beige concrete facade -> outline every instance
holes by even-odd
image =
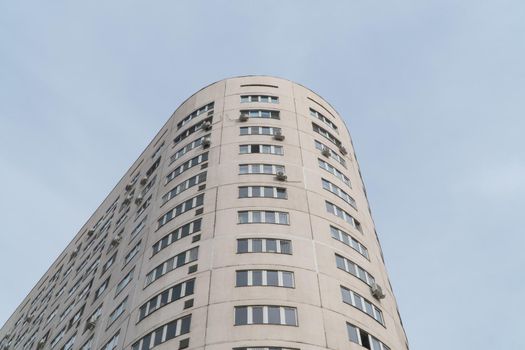
[[[218,350],[247,349],[409,349],[388,278],[349,133],[342,119],[326,101],[309,89],[284,79],[262,76],[248,76],[223,80],[210,85],[193,95],[180,106],[94,214],[0,330],[1,350],[25,350],[200,349]],[[155,252],[152,246],[172,232],[170,244]],[[169,182],[166,176],[195,157],[194,161]],[[337,266],[336,255],[346,258],[346,269],[354,268],[354,275]],[[173,219],[161,226],[159,222],[165,214],[178,207]],[[338,229],[351,236],[345,243],[334,237]],[[185,181],[205,172],[205,181]],[[188,286],[170,289],[184,282],[195,283],[192,292]],[[162,197],[180,184],[166,203]],[[339,208],[338,217],[328,210],[332,204]],[[243,198],[261,192],[271,197]],[[284,138],[273,136],[273,128],[279,128]],[[177,229],[196,220],[200,222],[187,229]],[[165,327],[169,322],[186,317],[191,322],[181,321]],[[277,172],[282,169],[287,179],[279,179]],[[202,194],[203,201],[187,201]],[[141,309],[147,311],[152,313],[141,319]],[[212,119],[209,127],[201,123],[208,118]],[[196,246],[199,253],[185,253]],[[344,294],[342,286],[355,294]],[[147,301],[164,292],[153,303]],[[199,163],[198,155],[208,157]],[[100,288],[107,279],[107,288]],[[154,281],[147,279],[156,273]],[[316,147],[316,140],[324,145]],[[100,315],[92,315],[98,308]]]

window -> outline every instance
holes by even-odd
[[[169,259],[162,263],[152,270],[146,275],[146,286],[150,284],[169,272],[182,266],[194,261],[198,260],[198,247],[196,247],[185,251]]]
[[[177,125],[177,129],[179,129],[188,123],[192,120],[206,112],[210,111],[214,109],[214,102],[212,102],[208,104],[197,109],[181,120]]]
[[[146,185],[141,192],[142,196],[144,197],[150,189],[154,186],[157,176],[156,174]]]
[[[162,142],[156,149],[153,153],[151,157],[153,159],[155,159],[157,155],[159,155],[160,152],[165,144],[165,141],[162,141]]]
[[[280,224],[289,225],[289,213],[286,212],[270,211],[254,210],[252,211],[238,211],[238,219],[240,224],[262,223],[269,224]]]
[[[128,297],[126,297],[111,313],[109,316],[108,325],[108,326],[112,324],[125,310],[127,302]]]
[[[297,315],[296,308],[283,306],[237,306],[235,309],[235,325],[265,324],[267,324],[297,326]]]
[[[207,172],[203,172],[190,178],[182,182],[177,185],[162,197],[163,204],[172,199],[184,191],[190,188],[206,181]]]
[[[117,221],[116,222],[115,227],[114,231],[115,230],[119,227],[125,222],[128,217],[128,215],[127,215],[130,210],[130,207],[127,207],[127,209],[125,211]]]
[[[133,277],[134,270],[134,266],[123,279],[117,284],[116,289],[116,295],[117,295],[129,284]]]
[[[104,264],[102,268],[102,270],[101,275],[102,275],[107,271],[108,271],[111,266],[112,266],[115,261],[117,253],[116,251]]]
[[[161,159],[161,157],[159,157],[151,166],[146,172],[146,177],[148,177],[159,167]]]
[[[161,250],[181,239],[192,234],[201,231],[202,219],[200,218],[177,228],[166,235],[160,240],[156,242],[153,246],[153,255],[157,254]]]
[[[290,240],[277,239],[263,238],[248,238],[244,239],[237,239],[237,253],[271,253],[288,254],[292,254],[292,245]]]
[[[369,256],[367,248],[349,234],[335,227],[330,225],[331,237],[349,246],[366,258],[369,259]]]
[[[191,324],[191,314],[190,314],[159,327],[136,342],[132,346],[131,350],[148,350],[156,346],[172,339],[181,335],[189,333]]]
[[[326,179],[322,178],[322,184],[324,189],[334,194],[345,201],[347,203],[357,210],[356,202],[353,198],[340,188]]]
[[[97,300],[104,292],[107,288],[109,283],[110,277],[108,277],[101,285],[96,291],[95,293],[94,300]]]
[[[139,309],[139,322],[143,319],[164,306],[168,304],[190,295],[194,294],[195,278],[182,282],[174,286],[163,291],[152,298],[142,305]]]
[[[257,286],[268,286],[281,287],[294,288],[294,276],[293,272],[288,271],[270,270],[240,270],[236,272],[236,287]]]
[[[239,148],[239,153],[242,154],[248,154],[259,153],[264,154],[283,155],[284,153],[283,146],[270,145],[266,144],[248,144],[246,145],[240,145]]]
[[[282,129],[277,127],[261,126],[248,126],[244,127],[240,127],[240,135],[274,135],[282,132]]]
[[[161,217],[158,221],[158,228],[160,228],[173,219],[178,216],[192,209],[203,205],[204,198],[204,194],[199,194],[199,195],[185,201],[181,203],[169,211]]]
[[[339,207],[327,201],[325,201],[326,206],[326,210],[330,213],[344,220],[351,225],[356,229],[362,233],[362,229],[360,223],[356,220],[350,214],[343,210]]]
[[[375,278],[366,271],[358,265],[350,260],[342,256],[335,254],[337,267],[351,274],[356,277],[370,286],[375,283]]]
[[[282,165],[270,164],[239,164],[239,174],[267,174],[274,175],[278,172],[284,172],[286,168]]]
[[[312,122],[312,125],[313,131],[319,133],[319,134],[327,139],[338,147],[342,146],[341,145],[341,142],[334,136],[329,132],[323,128]]]
[[[100,349],[103,350],[111,350],[115,349],[118,343],[119,334],[120,330],[113,335],[113,337]]]
[[[341,286],[341,290],[343,302],[344,302],[354,307],[367,314],[384,326],[384,321],[382,311],[366,299],[359,294],[345,287]]]
[[[210,136],[210,134],[201,137],[184,146],[175,152],[170,158],[170,165],[188,152],[200,146],[205,138]]]
[[[97,307],[97,308],[90,316],[87,320],[87,322],[96,322],[99,318],[101,316],[102,310],[102,306],[103,306],[102,304]]]
[[[241,95],[241,103],[251,103],[255,102],[268,103],[275,103],[275,104],[279,103],[279,98],[274,96],[262,95]]]
[[[205,152],[187,161],[176,168],[166,176],[166,184],[168,183],[184,172],[193,167],[204,162],[208,161],[208,152]]]
[[[124,259],[124,266],[125,266],[137,255],[140,250],[141,241],[139,241],[132,249],[132,250],[127,253]]]
[[[390,350],[390,348],[373,336],[369,334],[363,330],[347,322],[347,328],[349,339],[350,341],[358,344],[369,350]]]
[[[130,235],[130,240],[133,240],[142,230],[145,226],[146,220],[147,220],[147,216],[145,216],[135,227],[132,231]]]
[[[80,349],[81,350],[91,350],[92,348],[92,347],[94,336],[92,335],[82,346]]]
[[[64,326],[59,332],[52,340],[50,344],[50,348],[54,348],[60,341],[63,337],[66,331],[66,329]]]
[[[74,302],[71,302],[62,313],[60,316],[59,320],[60,324],[64,319],[72,310],[74,306]]]
[[[287,199],[287,193],[286,188],[266,186],[243,186],[239,188],[239,198],[270,198]]]
[[[346,163],[345,159],[336,152],[329,147],[320,142],[316,140],[315,141],[315,148],[321,151],[328,150],[330,157],[338,162],[343,166],[346,168]]]
[[[328,118],[314,109],[310,108],[310,115],[320,120],[324,123],[326,124],[332,129],[337,132],[337,126]]]
[[[74,326],[77,327],[81,317],[82,317],[85,306],[84,304],[73,316],[70,320],[67,328],[69,329]]]
[[[175,137],[174,142],[175,145],[183,140],[192,134],[201,129],[203,124],[207,122],[212,123],[213,118],[209,117],[197,123],[185,130]]]
[[[338,178],[351,188],[351,184],[350,179],[341,172],[328,163],[321,159],[318,159],[319,167],[325,170]]]
[[[142,204],[138,209],[137,212],[136,216],[137,218],[147,209],[151,202],[152,196],[151,194]]]
[[[279,111],[273,110],[242,110],[240,111],[241,115],[245,115],[249,117],[250,118],[254,118],[275,119],[280,119],[280,115]]]

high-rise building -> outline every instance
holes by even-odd
[[[197,92],[182,104],[16,310],[0,331],[0,350],[102,350],[197,349],[220,350],[409,349],[385,266],[351,139],[343,120],[327,102],[309,89],[284,79],[262,76],[247,76],[218,81]]]

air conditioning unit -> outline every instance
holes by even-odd
[[[210,130],[212,129],[212,125],[211,122],[207,121],[205,121],[202,125],[202,129],[206,131]]]
[[[373,283],[370,287],[371,292],[372,296],[378,300],[385,298],[385,294],[383,293],[382,289],[377,283]]]
[[[348,152],[344,146],[340,146],[339,149],[340,153],[344,155],[348,154]]]
[[[45,344],[46,340],[45,339],[41,339],[37,344],[37,349],[41,349]]]
[[[138,204],[142,203],[143,199],[142,195],[138,195],[136,199],[135,200],[135,204],[140,205]]]
[[[25,320],[25,321],[29,323],[30,322],[32,321],[33,317],[33,315],[28,315]]]
[[[275,140],[282,141],[286,138],[285,137],[282,133],[281,130],[276,130],[274,133],[273,137]]]
[[[132,189],[133,187],[133,183],[129,183],[125,186],[125,190],[128,191]]]
[[[276,176],[277,180],[282,181],[286,181],[287,179],[287,175],[282,171],[278,171],[276,174]]]
[[[94,234],[95,230],[93,229],[89,229],[87,232],[87,236],[90,237]]]
[[[78,252],[79,252],[77,247],[76,249],[75,249],[71,252],[71,256],[72,258],[77,256]]]
[[[128,195],[123,201],[123,204],[127,204],[126,205],[130,203],[133,197],[132,195]]]
[[[211,141],[210,137],[205,137],[202,142],[202,146],[205,148],[209,147],[211,145]]]
[[[111,245],[115,246],[119,244],[122,238],[120,235],[117,235],[112,239],[111,244]]]
[[[96,320],[89,320],[86,324],[86,325],[85,329],[88,330],[93,330],[96,326]]]
[[[244,122],[248,121],[249,120],[249,116],[246,114],[241,114],[239,117],[239,121]]]
[[[145,185],[148,181],[148,176],[145,176],[141,178],[139,183],[141,184],[139,185]]]
[[[323,148],[323,150],[321,152],[323,156],[330,157],[331,153],[329,149],[327,148]]]

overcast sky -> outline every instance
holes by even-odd
[[[412,350],[475,349],[524,349],[525,241],[523,228],[525,183],[525,3],[521,0],[384,1],[370,0],[320,1],[20,1],[0,1],[0,222],[0,324],[3,324],[176,108],[190,95],[211,82],[236,75],[265,74],[284,77],[309,87],[330,102],[347,121],[359,159],[389,271]]]

